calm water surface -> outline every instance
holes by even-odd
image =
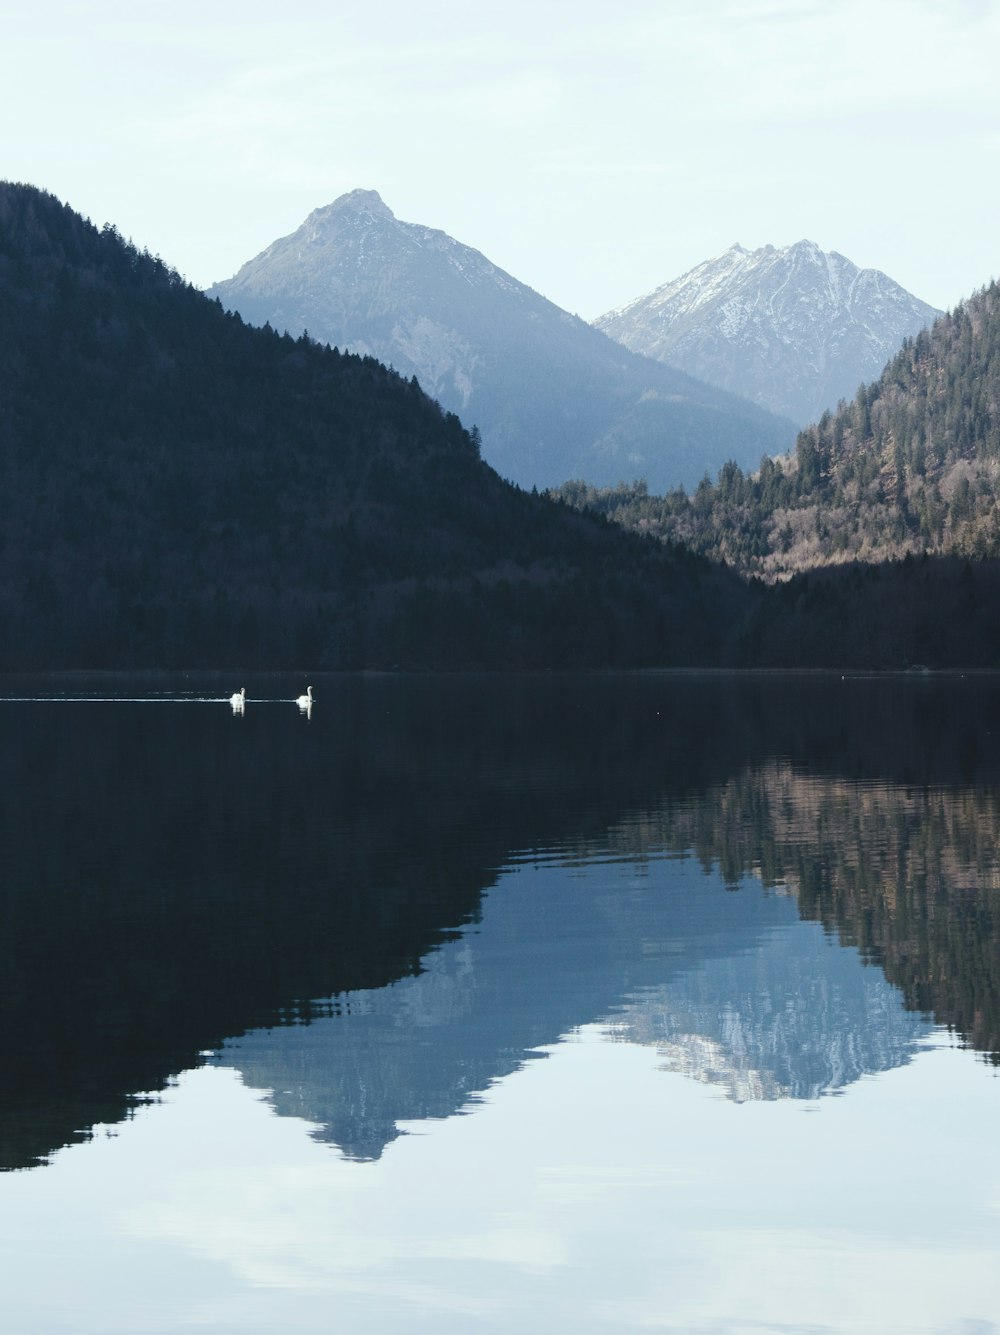
[[[6,680],[0,691],[0,1316],[10,1332],[493,1332],[1000,1332],[1000,682],[987,678],[704,678],[650,675],[593,677],[318,678],[309,715],[292,703],[305,682],[249,679],[244,714],[227,703],[241,682],[193,678]]]

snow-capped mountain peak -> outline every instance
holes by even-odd
[[[811,421],[878,375],[905,338],[933,321],[941,313],[917,299],[880,271],[860,268],[836,251],[824,252],[814,241],[805,238],[791,245],[748,250],[738,243],[670,282],[598,319],[594,324],[626,346],[737,393],[801,423]]]

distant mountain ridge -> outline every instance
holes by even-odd
[[[249,322],[314,337],[339,348],[374,356],[407,377],[416,376],[424,390],[483,434],[483,456],[503,475],[525,487],[557,485],[573,476],[601,485],[642,477],[655,489],[681,484],[693,485],[734,457],[744,467],[756,466],[762,456],[791,447],[795,426],[753,405],[663,365],[631,353],[442,231],[398,220],[374,190],[355,190],[314,211],[294,233],[276,241],[233,276],[207,290]]]
[[[634,351],[662,361],[747,398],[804,426],[878,375],[905,340],[933,322],[942,313],[912,295],[879,270],[860,268],[837,251],[823,252],[814,242],[805,240],[780,248],[769,245],[750,251],[738,244],[650,293],[600,317],[594,325]]]

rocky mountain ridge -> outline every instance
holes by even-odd
[[[672,281],[600,317],[594,325],[634,351],[659,360],[746,397],[805,426],[842,400],[853,396],[860,384],[876,378],[904,340],[931,323],[942,313],[913,296],[881,271],[861,268],[836,251],[824,252],[813,241],[803,240],[792,245],[748,250],[739,244]]]
[[[634,354],[512,277],[478,252],[441,231],[397,219],[374,190],[356,190],[313,212],[296,232],[273,243],[232,278],[207,290],[248,321],[299,334],[388,363],[482,433],[484,458],[502,474],[523,487],[556,485],[574,476],[602,485],[643,476],[653,488],[696,484],[706,472],[713,476],[730,457],[754,467],[763,455],[791,447],[795,427],[753,405],[652,360]]]

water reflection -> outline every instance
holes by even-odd
[[[717,874],[704,875],[691,860],[663,859],[647,864],[640,878],[629,864],[603,862],[581,871],[550,864],[503,875],[487,896],[478,921],[425,959],[423,973],[381,989],[352,992],[331,1000],[331,1015],[304,1027],[256,1032],[226,1043],[216,1059],[268,1094],[275,1111],[312,1122],[314,1137],[336,1143],[350,1158],[376,1159],[404,1122],[446,1117],[476,1104],[482,1091],[581,1025],[599,1022],[619,1040],[654,1046],[669,1067],[714,1085],[734,1100],[789,1097],[811,1099],[907,1061],[932,1026],[925,1018],[907,1011],[901,995],[877,969],[866,968],[856,950],[838,948],[816,925],[800,922],[793,896],[762,894],[755,883],[728,894]]]
[[[376,1158],[404,1119],[447,1116],[563,1034],[595,1020],[735,1099],[817,1096],[904,1062],[933,1019],[989,1055],[1000,1047],[998,895],[998,690],[991,681],[704,680],[651,676],[589,678],[324,679],[323,708],[305,729],[288,727],[286,684],[261,680],[239,729],[211,709],[163,711],[138,703],[51,704],[0,702],[0,914],[0,1156],[5,1167],[27,1166],[127,1114],[139,1091],[154,1091],[210,1049],[355,1158]],[[208,684],[188,683],[191,697],[227,698]]]

